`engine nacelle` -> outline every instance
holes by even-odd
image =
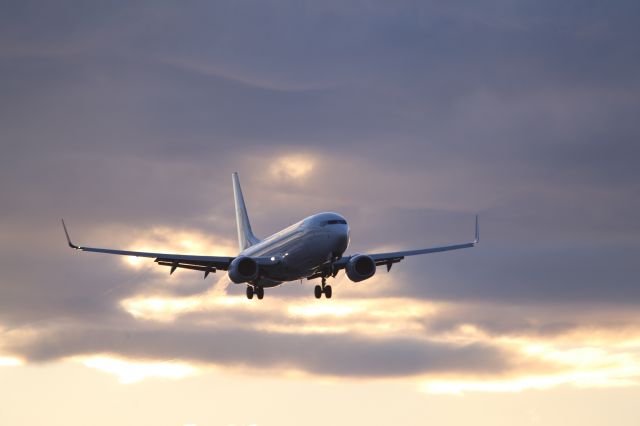
[[[258,276],[259,271],[259,267],[256,261],[250,257],[244,256],[239,256],[232,261],[228,270],[228,275],[232,282],[239,284],[255,280]]]
[[[349,279],[354,282],[359,282],[371,278],[375,274],[376,270],[376,265],[374,260],[370,256],[364,255],[356,255],[350,259],[346,266],[346,273]]]

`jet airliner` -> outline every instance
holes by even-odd
[[[157,253],[76,246],[71,240],[63,219],[63,227],[68,244],[71,248],[81,251],[129,256],[153,258],[157,264],[170,267],[170,275],[178,268],[200,271],[204,273],[204,278],[219,270],[227,271],[229,279],[236,284],[246,284],[246,298],[264,298],[264,288],[274,287],[289,281],[320,278],[322,283],[314,287],[315,298],[320,299],[324,293],[326,298],[332,298],[332,287],[327,282],[327,278],[336,276],[340,270],[344,269],[348,278],[355,283],[371,278],[376,272],[377,267],[385,265],[389,272],[391,267],[408,256],[448,251],[474,247],[479,241],[478,215],[475,219],[475,241],[459,244],[410,250],[380,253],[344,255],[350,240],[350,229],[344,217],[332,212],[314,214],[262,240],[253,235],[237,172],[232,177],[239,248],[239,253],[236,257]]]

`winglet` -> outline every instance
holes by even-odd
[[[479,242],[479,217],[480,216],[476,215],[475,220],[475,237],[474,244],[478,244]]]
[[[80,249],[80,247],[72,243],[67,230],[65,223],[63,219],[61,219],[66,238],[69,246],[70,247],[74,249]]]

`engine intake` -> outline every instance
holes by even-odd
[[[359,282],[371,278],[375,274],[376,270],[376,265],[374,260],[370,256],[364,255],[356,255],[350,259],[346,266],[346,273],[349,279],[354,282]]]
[[[255,280],[258,277],[259,269],[257,262],[250,257],[244,256],[239,256],[232,261],[228,270],[228,275],[232,282],[239,284]]]

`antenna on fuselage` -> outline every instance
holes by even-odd
[[[252,231],[245,204],[237,172],[233,172],[232,176],[234,196],[236,219],[238,238],[240,252],[260,241],[256,238]]]

